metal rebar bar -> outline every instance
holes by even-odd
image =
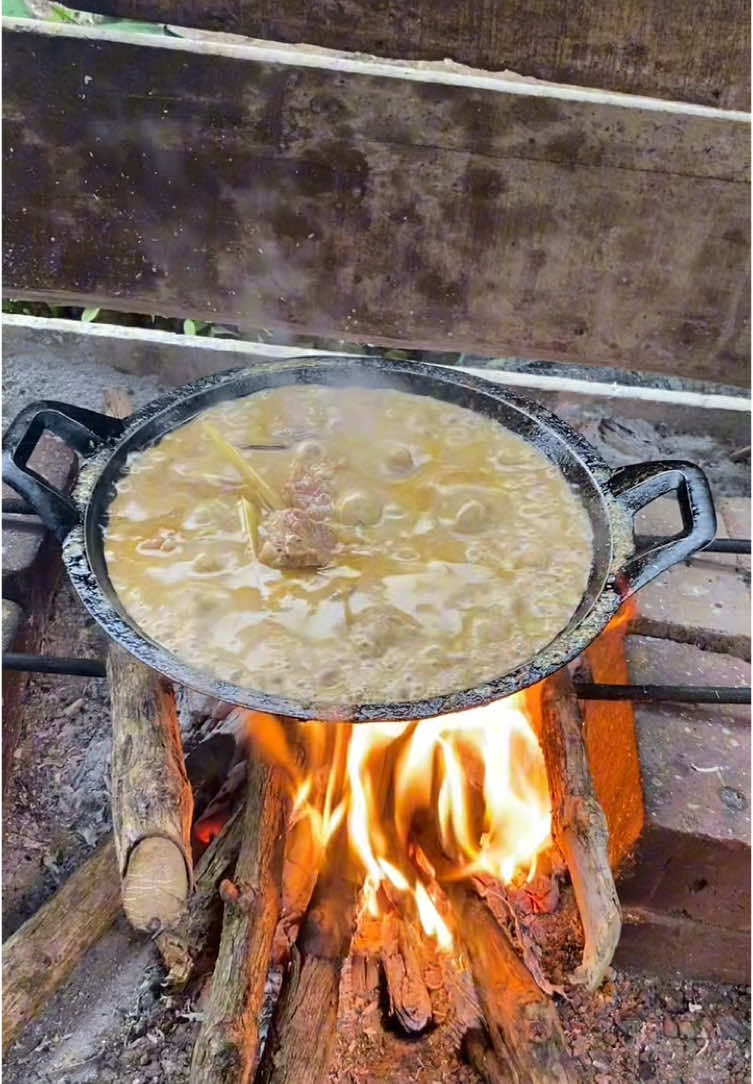
[[[716,538],[701,550],[690,557],[700,557],[707,553],[751,554],[751,539],[725,538]],[[647,547],[662,544],[668,540],[659,537],[647,536],[637,536],[636,541],[639,545]]]
[[[731,704],[749,704],[751,700],[751,687],[704,686],[608,684],[575,682],[574,686],[578,697],[583,700]],[[17,653],[5,653],[2,658],[3,669],[30,672],[101,678],[106,676],[105,663],[97,659],[54,657]]]
[[[579,683],[575,682],[574,686],[578,698],[585,700],[651,702],[703,703],[716,704],[751,704],[751,687],[656,685],[613,684]]]
[[[39,673],[57,674],[74,676],[101,678],[106,677],[105,663],[98,659],[62,657],[54,657],[22,653],[4,653],[2,657],[2,666],[4,670],[10,670]]]

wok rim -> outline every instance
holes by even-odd
[[[273,361],[203,377],[154,399],[125,419],[125,427],[119,438],[84,458],[72,497],[82,508],[82,516],[63,541],[63,559],[73,585],[83,603],[111,639],[170,680],[239,707],[305,720],[362,722],[424,719],[480,707],[535,685],[582,653],[616,614],[625,597],[619,583],[619,571],[635,550],[630,513],[605,486],[612,472],[591,444],[548,409],[507,390],[505,386],[447,367],[425,362],[400,362],[373,356],[343,355],[302,357]],[[561,630],[547,646],[507,673],[464,689],[410,701],[339,705],[294,700],[212,678],[209,673],[189,665],[128,622],[113,605],[90,559],[89,547],[92,534],[93,499],[108,465],[136,439],[147,423],[159,423],[160,416],[189,405],[192,400],[207,393],[231,388],[250,376],[263,378],[267,374],[293,373],[303,367],[323,370],[346,369],[355,377],[359,369],[415,380],[431,379],[468,390],[473,395],[485,395],[529,417],[552,433],[584,468],[603,507],[611,548],[602,587],[590,608],[573,628]],[[160,437],[190,419],[188,413],[180,421],[160,429]]]

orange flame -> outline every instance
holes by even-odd
[[[436,938],[440,947],[450,949],[453,938],[438,905],[430,871],[445,881],[486,873],[506,883],[521,875],[533,878],[539,853],[550,843],[550,799],[543,756],[528,717],[536,696],[523,693],[484,707],[414,723],[377,723],[360,725],[307,723],[296,728],[296,740],[305,746],[305,770],[294,752],[282,724],[271,717],[249,712],[249,734],[260,752],[282,766],[290,780],[295,818],[310,817],[313,833],[325,852],[340,827],[346,834],[349,855],[364,872],[364,905],[376,917],[385,899],[399,899],[401,906],[412,906],[427,934]]]

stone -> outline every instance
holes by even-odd
[[[5,652],[11,649],[17,637],[23,615],[23,610],[19,605],[8,599],[2,598],[2,650]]]
[[[681,979],[705,979],[716,982],[750,984],[750,957],[749,934],[745,931],[725,928],[679,916],[672,916],[647,909],[631,909],[624,910],[622,935],[615,957],[615,965],[625,970],[653,976]]]

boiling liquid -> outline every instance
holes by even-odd
[[[586,589],[593,541],[588,516],[556,466],[525,441],[478,413],[431,398],[390,390],[338,389],[307,385],[267,390],[208,409],[151,448],[133,455],[110,508],[104,547],[110,578],[125,608],[142,630],[185,662],[210,675],[242,686],[310,703],[339,705],[413,700],[467,688],[510,671],[548,644],[568,622]],[[334,503],[335,551],[325,568],[286,570],[272,568],[258,560],[265,510],[257,495],[206,432],[209,422],[279,495],[297,467],[323,464]],[[251,506],[252,539],[241,511],[244,496]],[[287,444],[284,450],[243,450],[250,444]]]

